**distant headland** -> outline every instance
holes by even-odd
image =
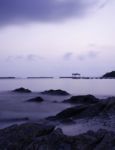
[[[110,71],[112,72],[108,72],[101,76],[96,76],[98,77],[94,76],[90,77],[92,76],[83,76],[79,73],[73,73],[69,76],[60,76],[57,78],[62,79],[115,79],[115,71]],[[0,77],[0,80],[5,79],[55,79],[55,77],[51,76],[32,76],[34,77],[31,76],[29,77],[24,77],[26,78],[20,77]]]
[[[110,71],[112,72],[109,72],[103,75],[103,78],[115,78],[115,71]]]
[[[0,77],[0,79],[16,79],[16,77]]]
[[[55,77],[27,77],[27,79],[53,79]]]

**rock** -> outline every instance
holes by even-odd
[[[44,101],[44,99],[40,97],[37,97],[30,99],[25,102],[34,102],[39,103]]]
[[[74,136],[70,136],[64,135],[61,129],[60,128],[56,129],[55,130],[54,126],[49,126],[41,124],[34,123],[32,124],[27,123],[29,124],[16,125],[0,130],[0,149],[3,150],[49,150],[104,150],[114,150],[115,148],[115,134],[114,132],[101,129],[95,132],[93,131],[89,131],[85,133],[78,135]]]
[[[21,88],[20,88],[13,90],[13,92],[24,93],[31,93],[31,90],[23,88],[22,86]]]
[[[76,104],[91,104],[99,102],[99,100],[95,97],[92,95],[85,95],[83,96],[73,96],[69,99],[68,100],[64,100],[63,103],[67,103]]]
[[[70,95],[68,92],[58,89],[59,90],[52,90],[52,89],[47,91],[41,92],[42,94],[55,95],[65,96]]]
[[[20,150],[25,150],[28,145],[34,140],[38,137],[45,136],[49,134],[54,130],[54,126],[48,125],[48,126],[46,125],[34,123],[25,123],[27,124],[18,125],[14,125],[10,127],[0,130],[0,149],[3,150],[8,149],[8,150],[12,149],[11,150],[15,149]]]
[[[111,71],[113,72],[109,72],[103,75],[102,78],[115,78],[115,71]]]
[[[111,131],[108,131],[100,129],[101,130],[96,131],[98,132],[88,131],[87,133],[79,135],[75,138],[75,143],[76,143],[75,145],[77,146],[73,147],[77,150],[104,150],[102,149],[107,150],[114,150],[115,146],[114,139],[115,141],[115,133]]]
[[[71,144],[64,134],[63,133],[61,129],[57,129],[55,130],[49,134],[50,135],[44,137],[38,138],[34,141],[28,146],[28,150],[32,150],[34,146],[35,147],[36,147],[37,150],[72,150],[72,148]]]
[[[71,120],[82,119],[92,119],[94,117],[104,117],[109,115],[109,113],[115,114],[115,101],[113,105],[113,103],[109,101],[109,102],[105,100],[106,101],[100,101],[96,103],[87,105],[87,104],[76,105],[76,106],[68,108],[62,111],[56,115],[51,117],[49,117],[46,119],[53,121],[60,121],[62,122],[67,119],[73,119]]]
[[[57,114],[56,116],[46,118],[49,120],[62,120],[71,119],[69,118],[74,117],[78,115],[79,116],[81,112],[82,112],[88,107],[86,106],[81,105],[79,106],[68,108]]]
[[[76,123],[72,118],[68,118],[63,120],[62,119],[61,123],[67,125],[77,124]]]
[[[106,104],[106,106],[104,110],[104,112],[108,113],[115,114],[115,97],[110,97],[105,100]]]

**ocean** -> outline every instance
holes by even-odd
[[[83,79],[77,80],[79,79],[2,79],[4,80],[0,80],[0,128],[8,127],[9,126],[14,124],[18,124],[28,122],[34,122],[38,121],[39,122],[44,118],[55,115],[61,111],[67,108],[71,107],[71,105],[69,104],[62,103],[60,102],[69,98],[74,95],[82,95],[91,94],[99,98],[105,98],[115,96],[115,80],[111,79],[95,79],[89,80]],[[107,128],[105,126],[103,127],[103,122],[101,122],[101,126],[99,121],[97,121],[93,120],[89,122],[87,121],[81,120],[76,124],[78,125],[71,125],[69,126],[61,125],[61,127],[65,133],[71,135],[71,134],[80,133],[87,131],[88,129],[92,129],[92,130],[100,128],[100,127]],[[59,96],[43,95],[39,93],[43,91],[50,89],[61,89],[66,91],[70,93],[72,95],[66,96]],[[20,87],[23,87],[32,90],[32,93],[21,94],[12,92],[15,89]],[[40,96],[45,100],[41,103],[28,103],[27,100],[37,97],[38,96]],[[110,129],[110,123],[108,126],[109,126]]]
[[[0,80],[0,91],[10,91],[16,88],[23,87],[28,88],[33,91],[36,92],[38,92],[51,89],[61,89],[69,92],[70,94],[77,95],[91,94],[101,96],[115,96],[115,80],[113,79],[78,79],[57,79],[53,78],[55,79],[6,79]]]

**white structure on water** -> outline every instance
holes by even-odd
[[[80,75],[79,73],[72,73],[72,78],[76,78],[81,76]]]

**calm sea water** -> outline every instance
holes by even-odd
[[[9,80],[5,79],[4,80],[0,80],[0,91],[5,91],[12,90],[16,88],[23,87],[31,89],[33,91],[42,91],[52,89],[60,89],[65,90],[71,93],[72,94],[76,95],[83,94],[88,94],[109,96],[115,96],[115,80],[113,79],[103,79],[101,80],[97,79],[89,80],[79,79],[81,80],[75,79],[12,79],[14,80],[7,79]]]
[[[38,92],[40,92],[45,90],[54,89],[61,89],[66,91],[73,95],[77,95],[92,94],[98,97],[104,97],[115,96],[115,80],[93,80],[87,80],[65,79],[12,79],[14,80],[8,79],[3,79],[5,80],[0,80],[0,128],[3,128],[13,124],[22,123],[27,122],[23,120],[25,119],[23,118],[29,118],[29,121],[40,121],[40,120],[49,116],[53,116],[60,112],[61,111],[72,106],[69,104],[61,103],[61,101],[69,98],[72,96],[57,96],[43,95]],[[61,127],[66,134],[76,134],[84,132],[90,129],[94,130],[100,128],[100,127],[105,128],[103,125],[103,119],[102,121],[98,121],[92,120],[88,122],[83,120],[79,121],[74,125],[66,126],[61,125]],[[31,93],[23,94],[10,92],[12,90],[19,87],[23,87],[28,88],[34,92]],[[31,103],[25,102],[30,99],[38,96],[40,96],[45,100],[41,103]],[[109,128],[113,128],[114,125],[111,125],[111,121],[107,121],[108,125]],[[53,102],[55,101],[59,102],[57,103]]]

